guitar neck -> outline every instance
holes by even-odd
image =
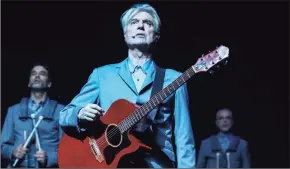
[[[139,109],[134,112],[120,123],[119,125],[122,133],[126,131],[132,127],[134,125],[141,119],[150,112],[164,100],[168,97],[173,93],[188,80],[195,74],[193,67],[191,67],[187,70],[175,80],[170,84],[166,87],[154,95],[149,101],[142,105]]]

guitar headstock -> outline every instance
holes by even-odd
[[[208,54],[204,55],[198,59],[196,63],[192,66],[195,72],[196,73],[209,71],[213,66],[219,66],[221,62],[222,63],[225,65],[227,62],[227,60],[226,60],[229,56],[229,48],[221,45],[214,50],[209,52]]]

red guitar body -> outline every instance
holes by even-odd
[[[87,137],[82,141],[72,137],[65,134],[61,140],[59,145],[58,158],[59,167],[62,168],[117,168],[120,160],[123,156],[132,153],[136,151],[140,148],[144,148],[147,150],[151,150],[151,147],[144,144],[134,136],[130,133],[130,129],[122,134],[116,134],[115,138],[111,138],[113,131],[118,131],[116,126],[127,117],[135,111],[136,105],[126,100],[121,99],[116,101],[112,104],[108,110],[105,115],[100,118],[101,122],[106,125],[100,137],[96,138],[91,138]],[[94,151],[89,141],[95,142],[97,146],[94,147]]]

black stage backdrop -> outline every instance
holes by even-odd
[[[233,110],[235,120],[234,133],[249,141],[252,163],[252,167],[289,167],[288,86],[288,57],[289,19],[288,2],[150,2],[160,15],[162,23],[160,40],[154,58],[157,64],[164,67],[175,69],[182,72],[195,63],[198,57],[219,45],[224,45],[230,47],[230,57],[228,65],[213,75],[206,73],[195,76],[188,83],[191,117],[197,151],[199,148],[201,140],[216,132],[215,123],[215,112],[218,108],[227,107]],[[52,69],[53,86],[49,96],[57,100],[66,105],[80,90],[87,80],[94,67],[122,61],[127,55],[127,49],[124,40],[119,20],[121,15],[133,3],[129,2],[8,2],[2,2],[2,65],[1,125],[3,123],[8,107],[20,101],[21,97],[28,95],[27,87],[29,70],[32,63],[42,61],[49,63]]]

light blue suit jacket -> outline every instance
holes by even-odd
[[[133,103],[142,104],[146,103],[149,99],[151,94],[152,86],[155,75],[155,63],[152,61],[147,71],[147,75],[139,93],[137,91],[128,67],[128,57],[125,60],[119,63],[102,66],[94,69],[87,82],[82,88],[80,92],[60,113],[60,124],[65,132],[69,132],[72,128],[76,133],[81,132],[78,128],[77,114],[81,108],[85,107],[89,103],[95,103],[101,106],[106,112],[114,101],[121,99],[125,99]],[[188,105],[188,95],[186,83],[178,89],[161,104],[160,110],[157,114],[153,111],[148,114],[148,119],[156,125],[155,137],[155,141],[161,149],[171,160],[176,162],[178,168],[191,168],[195,167],[196,153],[192,128],[190,119],[190,115]],[[166,69],[163,88],[164,88],[176,79],[181,73],[171,69]],[[162,167],[162,165],[153,158],[148,160],[154,168]]]

